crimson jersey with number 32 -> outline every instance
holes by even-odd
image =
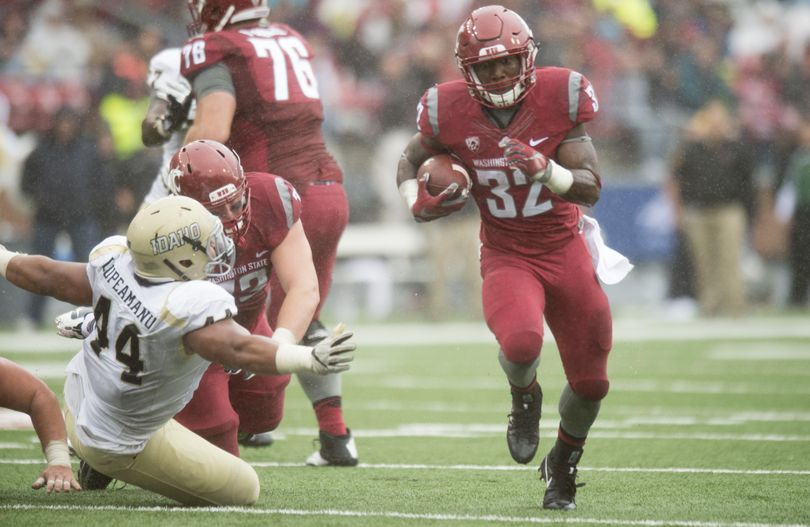
[[[590,82],[580,73],[564,68],[537,68],[537,83],[522,102],[517,112],[505,128],[496,126],[479,103],[469,95],[466,84],[462,81],[442,83],[427,90],[419,102],[417,122],[419,132],[436,140],[461,160],[469,170],[473,181],[472,194],[480,211],[482,222],[481,239],[485,245],[530,256],[552,250],[575,235],[580,213],[577,206],[562,199],[538,182],[534,182],[519,170],[508,167],[498,142],[505,136],[518,139],[553,159],[559,145],[572,128],[593,119],[598,109],[598,102]]]

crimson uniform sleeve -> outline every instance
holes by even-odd
[[[434,85],[423,94],[417,106],[417,128],[419,132],[426,136],[434,138],[438,135],[438,124],[437,105],[438,91],[437,86]]]
[[[266,224],[268,228],[263,230],[266,242],[266,247],[275,248],[282,242],[293,225],[300,219],[302,208],[301,199],[295,188],[287,181],[279,176],[265,173],[253,173],[248,175],[251,193],[251,205],[260,203],[265,204],[260,210],[252,210],[253,221],[260,221]]]
[[[594,88],[585,76],[575,71],[570,71],[568,79],[568,105],[569,119],[575,125],[588,122],[594,119],[599,109],[599,103]]]
[[[230,45],[228,40],[216,33],[206,33],[206,34],[192,38],[183,46],[181,54],[181,75],[191,80],[199,72],[209,67],[222,61],[229,52]]]
[[[417,129],[423,136],[432,138],[436,141],[441,143],[439,126],[438,99],[439,92],[438,85],[434,85],[425,92],[421,98],[417,106]],[[422,141],[422,146],[425,150],[433,155],[441,153],[441,151]]]

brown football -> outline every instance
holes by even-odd
[[[467,170],[458,160],[447,154],[441,154],[428,158],[419,168],[417,174],[417,179],[421,178],[425,173],[429,173],[429,178],[426,188],[431,197],[439,194],[452,183],[457,183],[459,188],[453,196],[456,197],[461,193],[463,189],[470,189],[472,183]]]

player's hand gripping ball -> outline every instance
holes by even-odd
[[[448,199],[444,200],[445,205],[449,201],[461,197],[466,198],[470,191],[472,184],[470,177],[466,168],[450,155],[446,154],[440,154],[429,158],[419,167],[416,180],[421,181],[427,175],[425,183],[426,189],[431,196],[437,196],[454,185],[453,189],[448,191]]]

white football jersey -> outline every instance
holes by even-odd
[[[186,123],[172,134],[162,146],[163,151],[161,167],[149,191],[144,199],[144,204],[148,204],[156,200],[169,195],[169,191],[164,182],[171,158],[182,145],[188,128],[193,121],[196,111],[196,101],[192,100]],[[187,85],[190,92],[191,88],[187,80],[180,74],[181,48],[167,48],[154,55],[150,61],[147,82],[151,90],[155,80],[160,76],[169,77],[177,82]]]
[[[203,281],[174,282],[151,284],[136,277],[132,258],[123,236],[113,236],[100,243],[91,253],[87,271],[93,293],[96,328],[84,341],[82,350],[70,361],[67,371],[80,377],[84,397],[65,397],[76,420],[77,433],[84,445],[115,453],[136,453],[142,450],[149,437],[182,409],[191,398],[209,364],[203,357],[185,352],[182,339],[185,334],[236,314],[236,306],[232,296],[219,286]]]

